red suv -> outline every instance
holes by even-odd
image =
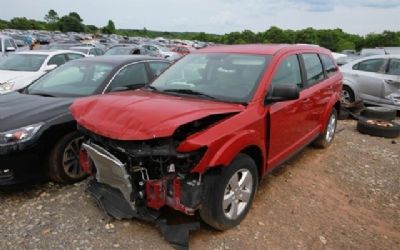
[[[190,215],[199,210],[202,219],[214,228],[221,230],[229,229],[240,223],[249,211],[261,177],[281,164],[310,143],[325,148],[331,144],[335,133],[337,117],[340,107],[340,96],[342,85],[342,76],[329,51],[316,46],[296,45],[241,45],[213,47],[194,52],[174,64],[149,85],[139,90],[113,93],[107,95],[76,100],[70,109],[86,139],[81,152],[81,164],[85,170],[93,175],[87,189],[108,213],[117,218],[138,218],[154,220],[162,207],[167,206]]]

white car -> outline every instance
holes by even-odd
[[[344,103],[352,103],[361,100],[368,104],[377,105],[400,110],[400,55],[377,55],[375,56],[365,57],[351,62],[341,67],[340,68],[344,78],[343,80],[342,101]]]
[[[79,59],[87,56],[80,52],[61,50],[57,50],[55,51],[30,51],[18,52],[10,54],[6,57],[0,60],[0,94],[21,89],[25,87],[44,74],[49,71],[71,60]]]
[[[168,60],[173,61],[178,59],[182,56],[180,54],[169,50],[168,48],[160,46],[153,44],[143,44],[142,47],[152,52],[158,52],[161,56],[162,57]]]

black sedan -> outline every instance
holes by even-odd
[[[46,74],[21,91],[0,95],[0,186],[9,185],[41,179],[50,178],[57,183],[71,183],[82,180],[86,177],[79,164],[79,149],[81,137],[76,130],[76,124],[69,112],[68,108],[75,98],[91,95],[102,94],[109,92],[140,88],[152,80],[171,64],[167,61],[145,56],[112,56],[108,57],[93,57],[72,61]]]

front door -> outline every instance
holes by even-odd
[[[272,167],[276,166],[292,152],[296,144],[304,135],[304,130],[307,130],[306,126],[303,122],[308,103],[307,97],[305,96],[303,91],[301,91],[300,98],[296,100],[274,103],[269,106],[269,126],[269,139],[268,154],[269,156],[268,165]],[[294,85],[302,88],[303,84],[298,55],[290,55],[282,60],[272,80],[269,93],[271,93],[274,87],[280,85]]]

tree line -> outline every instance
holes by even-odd
[[[59,30],[63,32],[78,32],[114,34],[118,34],[126,36],[140,36],[152,38],[161,36],[167,38],[195,40],[225,44],[266,43],[287,43],[291,44],[296,43],[317,44],[333,51],[339,52],[343,50],[359,50],[363,48],[385,47],[400,46],[400,32],[390,31],[385,31],[379,34],[373,33],[363,36],[347,33],[340,29],[320,29],[308,28],[300,30],[281,29],[275,26],[270,27],[268,30],[261,32],[254,32],[250,30],[245,30],[241,32],[232,32],[222,35],[210,34],[203,32],[172,32],[152,31],[145,28],[141,29],[116,29],[113,21],[109,20],[107,24],[103,27],[97,27],[94,25],[85,25],[82,19],[78,13],[72,12],[67,15],[60,17],[55,10],[50,10],[45,16],[43,21],[34,20],[23,17],[16,17],[8,21],[4,20],[0,20],[0,29],[10,28],[24,30]]]

